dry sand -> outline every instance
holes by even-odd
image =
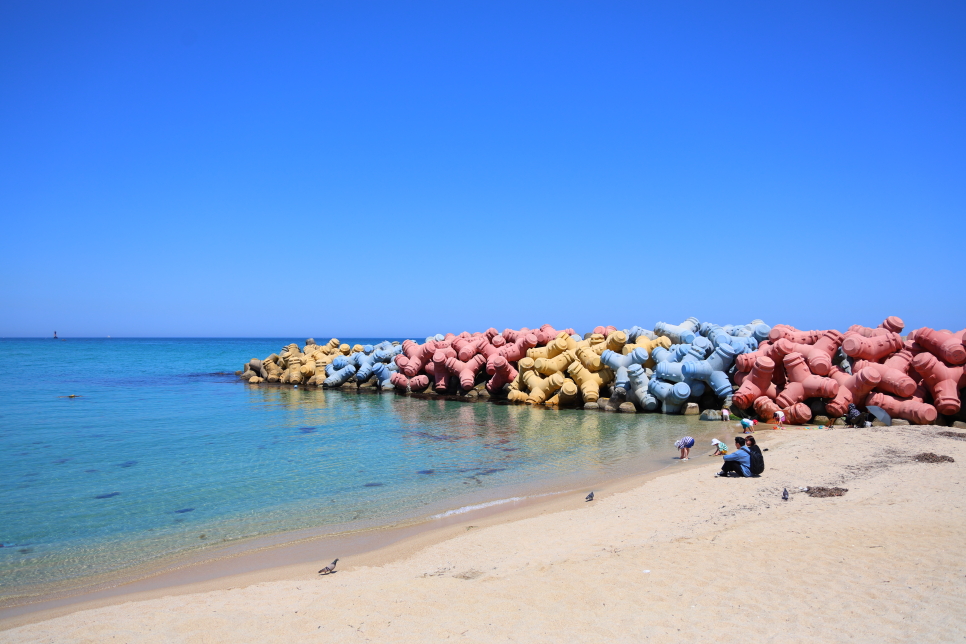
[[[46,616],[40,613],[0,622],[0,642],[97,642],[436,641],[448,639],[476,642],[644,641],[861,642],[949,642],[966,640],[966,520],[963,497],[966,441],[938,436],[939,427],[902,427],[855,430],[758,432],[768,466],[761,479],[714,479],[721,460],[692,452],[692,460],[635,485],[601,490],[592,504],[577,498],[550,506],[529,508],[527,518],[512,515],[450,530],[455,536],[372,566],[344,557],[336,574],[318,578],[314,570],[287,570],[282,580],[225,579],[221,590],[173,595],[160,590],[155,598],[114,604],[20,625]],[[812,498],[798,489],[802,486],[837,486],[849,489],[842,497]],[[955,463],[918,463],[912,458],[923,451],[952,456]],[[792,498],[784,503],[779,496],[787,486]]]

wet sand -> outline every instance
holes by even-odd
[[[940,427],[903,427],[855,430],[759,432],[768,467],[761,479],[714,479],[720,461],[692,449],[692,459],[655,475],[616,481],[597,491],[597,501],[584,504],[582,492],[472,515],[359,555],[321,552],[310,561],[102,598],[2,619],[0,641],[103,641],[122,636],[126,641],[274,641],[324,637],[324,641],[444,639],[554,641],[643,640],[692,641],[700,637],[733,637],[750,629],[763,641],[952,641],[966,636],[966,553],[962,547],[966,526],[962,498],[966,441],[939,436]],[[848,487],[841,497],[813,498],[798,490],[801,486]],[[923,451],[952,456],[955,463],[920,463],[912,458]],[[338,573],[320,578],[314,571],[339,555]],[[787,486],[792,498],[784,503],[779,496]]]

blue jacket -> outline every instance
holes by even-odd
[[[751,477],[752,475],[750,467],[751,464],[750,453],[747,447],[743,446],[733,453],[726,454],[721,457],[726,461],[737,461],[741,468],[743,476],[747,477]]]

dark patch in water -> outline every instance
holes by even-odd
[[[418,474],[427,475],[434,474],[435,470],[430,469],[428,470],[423,470],[417,471]]]
[[[100,470],[94,469],[89,469],[84,471],[86,472],[84,473],[95,473],[99,471]]]
[[[479,474],[480,476],[484,476],[496,473],[502,471],[503,471],[507,468],[492,468],[481,471]]]
[[[418,431],[420,432],[411,432],[411,435],[426,438],[437,441],[454,442],[471,437],[468,436],[450,435],[434,435],[427,432]]]
[[[175,520],[173,521],[177,523],[184,522],[185,520],[185,519],[181,517],[173,519]]]
[[[138,461],[134,460],[130,460],[132,461],[127,461],[123,463],[119,464],[119,467],[126,468],[132,467],[138,463]]]
[[[64,459],[59,459],[55,461],[52,462],[55,464],[63,464],[73,459],[70,458],[62,458]]]
[[[19,453],[18,456],[27,456],[31,454],[31,452],[22,452],[24,453]]]
[[[384,486],[384,483],[380,482],[370,482],[372,483],[367,483],[363,486],[366,487],[379,487]]]
[[[185,508],[174,511],[177,514],[181,514],[189,512],[194,511],[194,508]]]
[[[262,449],[266,449],[264,445],[259,445],[261,446],[257,446],[257,449],[264,450]]]
[[[314,433],[316,431],[316,427],[301,427],[300,426],[299,431],[306,434],[310,433]]]
[[[33,552],[33,548],[22,548],[18,550],[19,553],[24,554],[28,554]]]
[[[120,495],[119,491],[106,494],[98,495],[93,498],[98,499],[102,499],[111,498]]]

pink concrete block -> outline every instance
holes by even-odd
[[[537,338],[538,346],[544,346],[553,340],[560,333],[554,327],[548,324],[544,324],[537,330],[533,332]]]
[[[781,353],[777,342],[764,341],[759,346],[758,350],[736,356],[735,363],[739,371],[750,372],[758,358],[762,356],[767,357],[779,364],[784,356],[792,351]]]
[[[799,344],[814,344],[826,332],[821,330],[801,331],[788,325],[778,324],[773,327],[769,333],[769,341],[774,342],[783,338]]]
[[[405,392],[408,387],[410,379],[403,374],[398,372],[394,372],[390,377],[390,382],[395,388],[401,392]]]
[[[774,413],[780,409],[785,413],[786,421],[790,424],[799,425],[807,423],[811,418],[811,411],[809,407],[803,403],[797,403],[783,409],[774,401],[766,396],[761,396],[755,400],[753,406],[756,413],[763,422],[774,422]]]
[[[524,336],[531,333],[531,330],[525,327],[519,330],[510,329],[508,328],[504,330],[502,334],[507,343],[511,343],[516,341],[520,337]]]
[[[908,346],[919,348],[915,343],[905,342],[903,349],[891,355],[881,363],[885,367],[895,369],[905,374],[909,374],[911,369],[911,362],[915,355],[922,352],[921,348],[914,353]]]
[[[742,409],[747,409],[758,397],[769,394],[769,388],[774,387],[772,383],[773,372],[775,371],[775,361],[765,356],[759,356],[748,377],[744,378],[738,390],[733,396],[733,401]]]
[[[837,366],[827,375],[839,383],[839,389],[834,399],[826,404],[826,411],[830,417],[844,417],[848,409],[848,405],[854,403],[860,406],[869,393],[880,383],[881,377],[877,369],[865,369],[851,376]]]
[[[844,337],[838,330],[827,330],[813,345],[794,343],[786,338],[779,339],[775,344],[775,353],[783,358],[794,352],[800,353],[805,359],[811,372],[817,375],[827,375],[832,368],[832,360]],[[777,356],[771,356],[774,360]]]
[[[901,333],[904,328],[904,321],[900,318],[896,316],[888,316],[878,327],[888,331],[901,334]]]
[[[946,365],[931,353],[925,352],[916,356],[912,361],[912,367],[922,376],[932,395],[934,403],[939,412],[946,415],[954,415],[959,412],[961,404],[959,396],[959,388],[966,386],[966,379],[963,367]]]
[[[529,333],[518,337],[511,343],[509,342],[498,351],[511,362],[516,362],[525,356],[527,349],[537,346],[537,339],[534,334]]]
[[[419,375],[409,379],[409,389],[413,392],[421,392],[430,386],[430,378],[426,375]]]
[[[451,375],[456,375],[446,367],[446,361],[451,358],[456,358],[456,351],[445,342],[436,344],[438,347],[433,356],[434,378],[434,389],[441,393],[449,390],[449,379]]]
[[[808,398],[834,398],[838,391],[840,385],[833,379],[812,374],[809,370],[802,355],[796,352],[785,356],[783,361],[788,382],[782,392],[777,396],[776,401],[781,407],[789,407]]]
[[[466,362],[461,361],[455,357],[447,358],[444,363],[446,368],[459,379],[461,389],[466,391],[474,387],[477,375],[486,363],[486,358],[481,355],[476,355]]]
[[[904,419],[917,424],[931,424],[935,422],[938,416],[936,408],[932,405],[926,403],[920,398],[913,398],[901,400],[889,394],[881,393],[873,393],[868,396],[865,402],[865,406],[876,406],[880,407],[893,418]]]
[[[431,341],[421,345],[415,343],[407,340],[403,344],[404,355],[409,358],[405,366],[401,365],[400,366],[407,377],[411,378],[419,374],[431,360],[436,348],[436,341]]]
[[[463,362],[467,362],[475,355],[479,353],[483,346],[490,343],[484,335],[475,336],[471,336],[467,338],[460,338],[453,342],[453,347],[457,352],[459,360]]]
[[[517,371],[509,361],[504,356],[497,356],[492,363],[492,371],[489,364],[486,371],[493,376],[486,382],[486,388],[491,394],[495,394],[501,390],[506,384],[514,380],[517,376]]]
[[[424,375],[420,375],[410,379],[399,372],[395,372],[390,377],[391,384],[400,392],[404,392],[408,389],[414,392],[419,392],[425,390],[428,386],[430,381],[428,377]]]
[[[942,330],[936,330],[929,328],[914,329],[909,335],[909,339],[915,342],[942,360],[952,365],[960,365],[966,363],[966,347],[963,343],[962,332],[955,334]]]
[[[902,349],[903,343],[900,336],[894,333],[888,332],[870,337],[863,336],[858,333],[850,331],[846,333],[842,344],[843,350],[848,356],[859,359],[874,361],[878,361],[883,358]]]
[[[901,370],[884,365],[872,362],[860,360],[854,364],[852,369],[853,373],[858,373],[867,369],[872,369],[877,371],[880,377],[880,381],[876,388],[880,391],[896,394],[898,396],[904,398],[911,396],[916,388],[916,383],[911,377]]]
[[[875,328],[871,328],[860,325],[854,325],[850,327],[847,332],[857,333],[865,337],[873,337],[879,335],[886,335],[890,333],[901,333],[904,327],[904,323],[902,319],[896,316],[890,316]]]

